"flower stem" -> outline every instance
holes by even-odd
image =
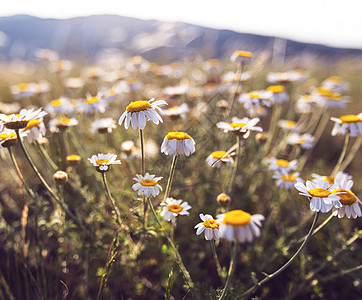
[[[240,148],[240,137],[239,133],[236,137],[237,141],[236,143],[237,143],[236,155],[234,165],[232,174],[231,179],[229,184],[228,193],[230,194],[232,191],[234,184],[237,172],[239,160],[240,158],[241,149]]]
[[[229,118],[232,109],[235,97],[237,91],[241,80],[241,76],[243,69],[244,64],[241,62],[237,64],[237,70],[236,74],[237,78],[236,83],[232,86],[229,97],[228,102],[228,108],[227,115]]]
[[[236,255],[238,243],[235,239],[234,241],[230,264],[227,277],[227,280],[221,296],[218,300],[222,300],[226,298],[228,291],[230,287],[230,283],[235,269],[236,261]]]
[[[56,164],[54,162],[50,157],[46,150],[45,150],[43,145],[39,144],[37,141],[36,144],[39,150],[42,155],[53,169],[54,170],[58,170],[58,168]]]
[[[146,172],[145,169],[145,156],[144,143],[144,139],[143,130],[141,129],[139,130],[140,138],[141,154],[141,172],[143,176],[144,176]]]
[[[215,242],[216,241],[212,240],[211,239],[210,244],[213,255],[217,270],[218,275],[223,282],[225,278],[224,278],[221,265],[220,264],[220,260],[219,262],[218,256],[216,251]]]
[[[170,173],[167,184],[164,197],[162,202],[165,202],[169,194],[171,187],[175,171],[178,157],[178,155],[175,155],[173,158],[171,166]]]
[[[274,272],[272,274],[268,275],[266,273],[266,277],[262,280],[256,283],[249,289],[240,295],[240,297],[243,297],[249,294],[254,292],[261,286],[278,275],[286,269],[298,256],[304,248],[306,244],[312,235],[318,219],[319,213],[320,212],[316,212],[314,218],[312,225],[308,233],[303,242],[296,252],[284,265]]]
[[[61,207],[71,219],[75,222],[90,236],[92,236],[89,231],[79,219],[71,212],[70,211],[61,200],[50,187],[44,179],[34,164],[29,155],[24,145],[19,133],[19,129],[14,130],[16,131],[17,138],[24,154],[30,165],[37,176],[46,189],[53,198]]]
[[[186,268],[182,261],[181,255],[180,255],[176,246],[173,242],[173,241],[165,231],[162,231],[162,232],[168,241],[173,250],[174,250],[176,258],[176,261],[184,277],[186,282],[190,289],[191,294],[193,299],[198,299],[198,296],[194,290],[194,284],[189,273]],[[158,217],[151,201],[150,198],[147,198],[148,203],[155,218],[157,222],[161,229],[163,227]]]
[[[106,178],[106,176],[105,172],[102,172],[102,177],[103,181],[107,194],[108,197],[110,201],[115,214],[116,220],[119,226],[123,225],[122,224],[121,218],[120,216],[120,212],[117,206],[116,205],[115,201],[110,192],[108,186]]]
[[[340,171],[344,171],[344,170],[351,162],[355,156],[361,145],[362,141],[362,136],[358,136],[350,150],[346,158],[343,162],[340,167]]]
[[[350,136],[348,132],[345,136],[344,143],[343,147],[336,165],[331,174],[331,177],[335,177],[341,166],[343,160],[346,154],[349,142],[349,138]]]

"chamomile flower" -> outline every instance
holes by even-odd
[[[316,108],[317,104],[315,98],[311,95],[304,95],[299,97],[297,101],[295,106],[296,112],[303,114],[311,113]]]
[[[267,88],[266,91],[271,93],[270,98],[270,100],[274,103],[280,104],[285,102],[289,101],[289,97],[285,90],[284,86],[280,85],[272,85]]]
[[[218,240],[220,236],[219,229],[220,223],[214,219],[211,215],[207,214],[206,215],[202,214],[199,214],[200,218],[203,222],[198,223],[194,228],[198,230],[196,230],[196,235],[200,235],[203,232],[205,232],[205,239],[207,240],[211,240],[213,239]]]
[[[350,102],[350,101],[349,97],[343,96],[342,95],[331,90],[327,89],[323,87],[319,87],[314,90],[313,90],[311,94],[316,98],[317,105],[324,107],[331,108],[340,108],[342,109],[346,107],[346,103]]]
[[[356,137],[362,135],[362,113],[361,113],[357,115],[342,115],[342,116],[338,118],[332,117],[330,119],[335,122],[334,126],[331,133],[332,136],[339,135],[345,135],[349,133],[351,137]]]
[[[287,174],[291,171],[296,169],[298,164],[298,162],[297,160],[289,161],[283,159],[271,158],[269,160],[268,158],[269,166],[269,170],[285,174]]]
[[[187,104],[185,103],[181,104],[183,105],[178,106],[174,106],[165,110],[162,111],[162,114],[170,117],[170,118],[175,120],[180,118],[185,119],[186,117],[186,112],[187,114],[190,110]]]
[[[173,198],[167,198],[165,202],[160,204],[163,206],[163,211],[162,209],[161,215],[166,221],[170,221],[173,223],[177,222],[176,221],[176,217],[179,215],[189,215],[189,214],[188,210],[192,207],[187,203],[189,202],[181,202],[184,200],[177,200]]]
[[[65,130],[71,127],[76,126],[78,125],[78,121],[76,119],[72,118],[68,118],[62,117],[64,118],[58,118],[50,120],[48,124],[49,128],[49,129],[52,133],[57,132],[60,130],[64,131]]]
[[[311,181],[316,182],[322,180],[327,181],[330,185],[337,184],[342,181],[349,180],[353,179],[352,178],[352,176],[346,173],[342,172],[338,172],[335,177],[327,176],[320,175],[315,173],[312,174],[313,180]]]
[[[91,132],[94,133],[98,132],[99,133],[111,133],[112,131],[112,129],[116,128],[116,121],[111,118],[105,118],[103,119],[99,119],[91,123]]]
[[[129,140],[122,142],[121,147],[121,152],[122,150],[121,157],[123,159],[132,159],[140,156],[140,152],[135,145],[133,141]]]
[[[108,154],[99,153],[98,155],[94,155],[90,158],[88,158],[88,159],[93,166],[95,166],[97,171],[100,172],[104,172],[108,171],[111,165],[114,164],[121,164],[121,162],[120,160],[116,160],[117,156],[118,155],[108,153]]]
[[[226,152],[224,151],[213,151],[206,159],[206,161],[209,166],[215,166],[215,167],[219,168],[223,166],[227,166],[234,163],[234,161],[231,156],[236,154],[234,153],[226,154]],[[217,161],[219,161],[214,165],[213,164]]]
[[[315,140],[313,136],[307,133],[300,135],[297,133],[296,133],[289,135],[287,138],[287,143],[291,145],[298,145],[303,149],[311,149],[314,145],[314,140]]]
[[[73,112],[74,110],[74,104],[71,103],[69,99],[64,97],[60,97],[59,99],[52,100],[50,103],[45,106],[45,109],[49,114],[54,115],[58,113],[62,114],[69,114]]]
[[[257,118],[250,119],[246,117],[240,119],[236,117],[232,117],[232,123],[220,122],[216,124],[218,128],[222,129],[225,133],[228,132],[232,132],[238,134],[244,134],[243,137],[246,138],[248,137],[251,131],[255,131],[262,132],[263,130],[261,127],[255,126],[260,120],[261,119]]]
[[[256,237],[260,236],[260,231],[261,223],[264,219],[264,215],[258,214],[252,215],[242,210],[233,210],[224,214],[218,215],[216,220],[220,222],[220,236],[230,241],[236,240],[240,243],[251,242],[255,236]]]
[[[3,125],[7,128],[10,129],[20,129],[25,128],[30,120],[35,119],[40,119],[46,115],[47,113],[43,111],[42,112],[40,107],[38,110],[34,111],[33,107],[32,109],[22,109],[19,114],[12,114],[10,115],[0,114],[0,126]]]
[[[299,176],[299,172],[296,172],[292,174],[287,174],[279,172],[275,172],[273,176],[274,179],[276,179],[276,185],[280,187],[287,190],[290,190],[294,188],[294,184],[298,182],[303,182],[302,178]]]
[[[131,124],[133,129],[143,129],[146,125],[147,118],[153,122],[157,125],[161,122],[162,123],[163,121],[157,110],[160,112],[163,110],[158,106],[167,105],[166,101],[162,100],[158,100],[154,102],[154,99],[148,100],[150,101],[143,100],[131,102],[127,107],[125,112],[121,116],[118,122],[121,126],[124,120],[124,125],[127,130]]]
[[[85,83],[83,79],[79,77],[69,77],[64,80],[64,84],[67,88],[71,90],[75,90],[83,88],[83,87]]]
[[[89,94],[87,94],[86,98],[82,104],[81,103],[80,110],[81,112],[90,113],[97,112],[104,113],[106,109],[107,105],[107,104],[102,98],[102,94],[99,92],[96,96],[92,96]]]
[[[342,218],[345,214],[348,218],[352,218],[354,219],[362,216],[361,208],[360,207],[361,201],[357,197],[351,190],[353,184],[353,180],[343,180],[337,184],[337,188],[331,191],[333,195],[334,194],[338,194],[342,207],[338,208],[333,206],[333,215]]]
[[[38,119],[32,119],[28,122],[27,126],[23,129],[21,129],[22,132],[26,132],[26,137],[29,143],[31,143],[35,141],[38,141],[45,136],[46,132],[46,128],[42,119],[42,118]]]
[[[13,145],[17,142],[17,137],[16,133],[12,130],[5,128],[3,128],[0,132],[0,149],[9,147]],[[21,137],[22,137],[26,135],[26,133],[20,132],[19,133]]]
[[[248,110],[251,108],[257,108],[261,106],[268,107],[272,106],[271,105],[271,99],[272,93],[264,90],[260,90],[262,91],[254,91],[247,93],[242,94],[239,98],[238,101],[243,104],[245,109]]]
[[[35,91],[35,84],[33,83],[21,83],[19,84],[13,85],[10,87],[11,91],[12,94],[17,98],[25,98],[34,95]]]
[[[161,146],[161,153],[163,153],[167,155],[177,155],[177,154],[189,156],[191,154],[195,152],[195,142],[193,138],[189,135],[187,133],[181,132],[169,132],[165,137]]]
[[[155,177],[155,175],[151,175],[147,172],[144,176],[140,175],[137,174],[135,178],[133,178],[136,182],[137,183],[133,184],[132,188],[134,191],[138,191],[138,195],[141,196],[143,192],[145,197],[149,198],[150,197],[156,197],[159,193],[161,189],[162,192],[162,188],[157,182],[163,178],[164,177]]]
[[[237,50],[239,51],[236,51],[231,55],[230,60],[233,62],[248,63],[250,62],[252,57],[252,53],[251,52],[243,51]]]
[[[278,126],[283,129],[285,130],[296,131],[298,130],[297,125],[298,124],[294,121],[290,120],[279,120],[278,122]]]
[[[348,91],[350,87],[349,83],[343,80],[341,77],[337,76],[331,76],[322,82],[322,87],[338,93],[342,93]]]
[[[331,192],[338,187],[335,185],[331,185],[326,181],[320,180],[315,182],[311,181],[307,181],[305,185],[301,182],[297,182],[294,186],[300,192],[299,194],[306,197],[311,198],[310,203],[310,209],[313,211],[325,213],[329,211],[334,207],[340,208],[342,205],[340,201],[340,196],[335,193]]]

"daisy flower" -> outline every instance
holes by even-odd
[[[90,113],[96,112],[103,113],[105,112],[107,105],[107,104],[102,98],[102,93],[100,92],[98,92],[96,96],[92,96],[89,94],[87,94],[86,98],[79,108],[81,112]]]
[[[133,184],[132,188],[134,191],[138,191],[138,195],[141,196],[143,192],[145,197],[149,198],[150,197],[156,197],[159,193],[161,189],[162,192],[162,188],[157,182],[163,178],[164,177],[155,177],[155,175],[151,175],[148,173],[146,173],[145,176],[139,175],[137,174],[135,178],[133,178],[137,183]]]
[[[112,129],[116,128],[116,121],[111,118],[105,118],[103,119],[99,119],[91,123],[91,132],[94,133],[96,132],[101,133],[111,133],[112,131]]]
[[[200,218],[203,222],[198,223],[194,228],[198,230],[196,230],[196,235],[200,235],[203,232],[205,232],[205,239],[207,240],[211,240],[213,239],[218,240],[220,236],[219,229],[220,224],[210,215],[209,214],[203,215],[205,214],[199,214]]]
[[[334,206],[340,208],[342,205],[339,200],[340,200],[340,196],[335,193],[332,194],[332,191],[338,187],[335,185],[331,185],[326,181],[320,180],[315,182],[311,181],[307,181],[305,186],[302,182],[298,182],[293,186],[300,192],[299,194],[306,197],[311,198],[310,205],[310,209],[313,211],[325,213],[331,210]]]
[[[346,107],[346,103],[350,102],[349,97],[343,96],[340,94],[330,90],[323,87],[319,87],[314,90],[310,93],[314,96],[315,96],[317,104],[320,106],[330,108],[340,108],[342,109]]]
[[[13,85],[10,87],[11,91],[12,94],[17,98],[24,98],[32,96],[35,92],[35,84],[33,83],[21,83],[19,84]]]
[[[220,193],[217,197],[216,200],[218,204],[223,205],[229,204],[231,201],[231,197],[228,195],[224,193]]]
[[[35,119],[40,119],[46,115],[47,113],[43,111],[42,112],[40,107],[38,110],[34,111],[33,107],[32,109],[22,109],[19,114],[12,114],[10,115],[0,114],[0,126],[3,125],[7,128],[15,130],[16,129],[20,129],[25,128],[30,120]]]
[[[64,81],[65,86],[69,89],[74,90],[83,88],[83,87],[85,83],[83,79],[78,77],[69,77],[71,78],[66,78]]]
[[[62,97],[61,97],[58,99],[52,100],[50,103],[45,106],[45,110],[52,115],[53,115],[57,113],[63,114],[61,113],[68,114],[69,114],[73,112],[74,110],[74,104],[71,103],[68,98]]]
[[[338,208],[333,206],[333,215],[342,218],[345,214],[348,218],[352,218],[354,219],[362,216],[361,208],[360,207],[361,201],[357,197],[351,190],[353,184],[353,180],[343,180],[337,184],[337,188],[331,191],[333,195],[334,194],[338,194],[342,207]]]
[[[256,237],[260,236],[260,231],[261,223],[264,219],[264,215],[258,214],[252,215],[244,211],[240,210],[233,210],[224,214],[218,215],[216,220],[220,222],[220,236],[230,241],[237,240],[239,243],[250,242],[253,240],[254,236]]]
[[[57,132],[60,130],[65,130],[71,127],[78,125],[78,121],[76,119],[72,118],[67,118],[63,117],[65,118],[58,118],[50,120],[48,124],[49,128],[49,129],[52,133]]]
[[[186,112],[187,114],[190,110],[187,104],[185,103],[179,106],[174,106],[166,110],[164,110],[163,109],[162,114],[168,116],[172,119],[178,119],[180,118],[185,119],[186,117]]]
[[[162,110],[159,106],[168,104],[163,100],[158,100],[153,103],[154,99],[147,101],[143,100],[132,102],[128,105],[125,112],[121,116],[118,122],[121,126],[124,120],[124,125],[127,130],[131,122],[131,124],[133,129],[143,129],[146,125],[147,118],[153,122],[157,125],[161,122],[162,124],[163,120],[157,111],[161,112]]]
[[[15,132],[12,130],[5,128],[3,128],[0,132],[0,149],[9,147],[15,144],[17,140],[17,136]],[[22,132],[19,132],[19,133],[21,137],[26,136],[26,133]]]
[[[278,126],[283,129],[285,130],[296,131],[298,130],[297,125],[298,124],[294,121],[290,120],[279,120],[278,122]]]
[[[346,173],[342,172],[338,172],[335,177],[327,176],[320,175],[315,173],[312,174],[313,180],[311,181],[316,182],[322,180],[326,181],[331,185],[338,183],[344,180],[351,180],[352,178],[352,176]]]
[[[285,90],[284,86],[280,85],[272,85],[267,88],[266,91],[271,93],[270,100],[274,103],[280,104],[288,101],[289,99],[289,97]]]
[[[140,156],[140,152],[139,151],[135,145],[133,141],[129,140],[121,143],[121,152],[122,150],[121,157],[123,159],[132,159]]]
[[[167,155],[177,155],[177,154],[189,156],[191,154],[195,152],[195,142],[193,138],[189,135],[187,133],[181,132],[169,132],[165,137],[161,146],[161,153],[163,153]]]
[[[38,119],[32,119],[28,122],[27,126],[23,129],[21,129],[22,132],[26,132],[26,137],[29,143],[31,143],[35,141],[38,141],[45,136],[46,132],[46,128],[42,119],[42,118]]]
[[[290,190],[294,188],[294,184],[298,182],[303,182],[302,178],[299,176],[299,172],[296,172],[292,174],[287,174],[279,172],[275,172],[275,173],[273,176],[273,178],[277,180],[276,181],[277,186],[287,190]]]
[[[348,91],[350,86],[348,82],[344,81],[341,77],[337,76],[331,76],[322,82],[322,87],[338,93],[342,93]]]
[[[189,215],[189,214],[188,210],[192,207],[187,203],[189,202],[184,202],[182,203],[183,200],[177,200],[173,198],[167,198],[165,202],[160,205],[164,206],[162,212],[161,211],[161,216],[163,216],[166,221],[170,221],[174,224],[178,215]]]
[[[246,138],[248,137],[251,131],[255,131],[262,132],[263,130],[261,127],[255,126],[260,120],[261,119],[257,118],[250,119],[246,117],[240,119],[236,117],[232,117],[232,123],[220,122],[216,124],[218,128],[222,129],[225,133],[227,132],[231,132],[239,134],[244,133],[243,137]]]
[[[81,160],[81,157],[80,156],[75,154],[71,154],[71,155],[66,156],[66,160],[69,165],[74,165],[74,166],[78,164]]]
[[[174,97],[186,94],[190,91],[190,89],[189,85],[185,84],[180,84],[182,85],[174,86],[169,86],[165,87],[162,91],[163,94],[170,97]]]
[[[298,164],[298,162],[297,160],[289,161],[283,159],[271,158],[268,160],[269,164],[269,170],[285,174],[287,174],[291,171],[296,169]]]
[[[314,137],[311,135],[307,133],[300,135],[296,133],[289,135],[287,139],[287,143],[291,145],[299,145],[301,148],[306,149],[310,149],[313,147],[314,143]]]
[[[239,98],[238,101],[243,104],[244,104],[244,108],[247,110],[251,108],[256,108],[260,106],[269,107],[271,106],[271,99],[272,93],[264,90],[260,90],[262,91],[254,91],[247,93],[242,94]]]
[[[111,165],[114,164],[121,164],[121,162],[120,160],[116,160],[117,156],[118,155],[108,153],[108,154],[99,153],[98,155],[94,155],[90,158],[88,158],[88,159],[93,166],[95,166],[97,171],[100,172],[104,172],[108,171]]]
[[[349,133],[351,137],[356,137],[360,135],[362,135],[362,113],[361,113],[357,115],[342,115],[342,116],[338,118],[332,117],[330,119],[335,122],[334,126],[331,133],[332,136],[339,135],[345,135]]]
[[[224,151],[213,151],[206,159],[206,161],[209,166],[214,166],[218,168],[222,167],[223,166],[227,166],[234,163],[234,161],[231,156],[236,154],[234,153],[226,154],[226,152]],[[215,164],[216,165],[212,165],[217,161],[219,162]]]
[[[60,184],[64,183],[68,181],[68,174],[65,172],[60,170],[56,172],[53,175],[53,179],[59,184]]]
[[[305,96],[300,96],[296,102],[295,108],[298,113],[304,114],[313,112],[317,105],[317,104],[314,97],[311,95],[303,95]]]
[[[239,51],[236,51],[231,55],[230,60],[233,62],[248,63],[250,62],[252,57],[252,53],[251,52],[243,51],[237,50]]]

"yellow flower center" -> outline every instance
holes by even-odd
[[[110,161],[107,159],[98,159],[100,160],[96,160],[96,164],[100,166],[101,165],[106,164]]]
[[[320,88],[317,88],[317,92],[321,95],[328,97],[332,96],[333,94],[330,90],[322,87],[318,87]]]
[[[211,220],[207,220],[203,222],[203,225],[207,228],[215,229],[219,229],[219,225],[221,224],[217,223],[215,219],[209,219]]]
[[[170,132],[166,135],[166,139],[171,140],[175,140],[173,139],[180,140],[184,140],[192,138],[186,133],[182,132]]]
[[[243,51],[237,51],[233,54],[236,56],[243,57],[251,58],[252,57],[252,53],[251,52]]]
[[[59,106],[63,104],[63,101],[59,99],[57,99],[52,101],[49,103],[53,106]]]
[[[306,139],[304,138],[299,137],[296,139],[296,143],[298,144],[302,144],[306,143]]]
[[[40,121],[36,119],[33,119],[29,121],[27,125],[24,129],[27,130],[27,129],[29,130],[35,127],[38,127],[41,123]]]
[[[127,106],[126,110],[129,112],[138,112],[146,110],[153,107],[151,105],[148,101],[144,101],[142,100],[140,101],[136,101],[132,102]]]
[[[131,77],[130,78],[126,78],[125,80],[127,84],[133,84],[138,82],[137,78]]]
[[[258,93],[249,93],[249,98],[252,99],[260,98],[261,95]]]
[[[282,124],[283,127],[291,129],[296,127],[296,122],[291,120],[285,120]]]
[[[235,210],[225,213],[225,215],[223,219],[223,223],[227,225],[236,226],[244,226],[250,223],[251,219],[251,215],[248,213],[241,210]]]
[[[331,192],[325,189],[321,188],[313,188],[309,190],[308,189],[308,193],[313,197],[323,198],[327,198],[331,193]]]
[[[238,128],[240,129],[247,125],[246,123],[237,122],[233,122],[229,125],[234,129]]]
[[[149,179],[142,179],[140,182],[141,185],[144,186],[156,186],[157,182],[153,180]]]
[[[339,202],[340,201],[344,206],[350,206],[357,202],[357,197],[351,191],[344,189],[336,189],[331,192],[332,193],[336,193],[340,198]]]
[[[277,165],[281,167],[287,167],[289,166],[289,162],[286,160],[280,159],[279,158],[276,162]]]
[[[172,204],[167,207],[168,211],[172,212],[173,213],[178,213],[182,211],[183,209],[181,205],[177,204]]]
[[[1,133],[0,136],[0,140],[4,140],[9,139],[16,138],[16,134],[13,132],[12,132],[9,134],[5,133]]]
[[[99,101],[98,97],[93,97],[85,99],[85,102],[88,104],[93,104],[99,102]]]
[[[362,118],[361,120],[357,115],[344,115],[339,118],[342,122],[343,123],[355,123],[362,122]]]
[[[292,182],[296,181],[296,177],[294,175],[290,174],[288,175],[282,175],[281,179],[284,181],[287,181]]]
[[[68,155],[66,158],[67,161],[80,161],[81,159],[82,158],[78,155],[74,155],[74,154],[72,155]]]
[[[284,90],[284,86],[280,85],[271,85],[273,86],[269,86],[267,89],[267,91],[274,92],[272,93],[277,93],[284,92],[285,88]]]
[[[330,81],[334,83],[338,84],[342,82],[342,78],[338,76],[332,76],[328,78],[327,81]]]
[[[328,183],[332,185],[333,184],[334,184],[335,177],[328,176],[324,176],[326,177],[322,180],[329,182]]]
[[[61,118],[57,119],[58,121],[58,123],[67,124],[69,124],[71,121],[71,119],[67,118]]]
[[[27,90],[29,86],[29,84],[25,83],[20,83],[22,84],[18,84],[18,87],[20,92],[24,92],[27,91]]]
[[[224,151],[213,151],[215,152],[211,152],[213,153],[211,154],[213,158],[217,159],[221,159],[224,155],[225,155],[225,157],[223,158],[228,158],[228,155],[226,155],[225,154],[227,153]]]

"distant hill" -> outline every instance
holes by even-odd
[[[161,62],[167,62],[179,59],[189,55],[200,54],[206,58],[221,58],[228,57],[235,50],[246,50],[257,54],[265,50],[280,52],[287,58],[306,57],[333,61],[342,57],[357,57],[362,59],[362,49],[345,49],[329,47],[323,45],[302,43],[289,40],[280,40],[273,37],[241,33],[228,30],[219,30],[183,23],[162,22],[155,20],[144,20],[114,15],[98,15],[65,19],[44,19],[26,15],[16,15],[8,17],[0,17],[0,60],[5,60],[18,58],[35,60],[34,51],[38,48],[44,48],[56,50],[62,58],[94,60],[101,51],[107,48],[118,49],[128,55],[141,55],[150,60]]]

